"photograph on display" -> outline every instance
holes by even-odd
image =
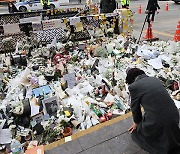
[[[41,112],[31,117],[33,121],[34,121],[38,124],[42,122],[43,120],[43,116],[44,116],[43,112]]]
[[[49,114],[51,116],[56,116],[58,108],[59,108],[58,100],[56,96],[43,100],[44,113],[47,114]]]

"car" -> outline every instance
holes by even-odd
[[[11,2],[15,2],[17,0],[0,0],[0,3],[6,3]]]
[[[39,10],[43,10],[43,7],[40,1],[41,0],[21,0],[18,2],[14,3],[14,4],[18,11],[22,12],[31,11]],[[60,8],[60,5],[63,3],[69,3],[69,0],[62,0],[64,1],[60,0],[49,0],[50,4],[50,9]]]
[[[180,3],[180,0],[173,0],[176,4]]]

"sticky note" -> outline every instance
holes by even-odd
[[[70,116],[70,112],[68,111],[64,111],[64,112],[66,116]]]

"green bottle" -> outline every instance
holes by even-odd
[[[101,112],[96,105],[92,104],[91,103],[91,107],[97,116],[100,117],[102,116],[102,113]]]

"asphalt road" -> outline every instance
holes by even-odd
[[[154,23],[152,24],[153,34],[161,40],[167,40],[172,39],[176,30],[177,24],[178,24],[178,20],[180,20],[180,4],[176,4],[172,1],[159,1],[159,4],[161,8],[158,14],[156,14]],[[134,36],[138,39],[143,25],[146,14],[144,13],[147,5],[148,0],[136,0],[138,1],[131,0],[130,4],[130,8],[134,13],[134,29],[133,27],[134,32]],[[6,13],[8,12],[7,7],[0,7],[0,13]],[[83,7],[83,5],[73,5],[69,6],[63,6],[63,8],[72,7]],[[146,31],[147,27],[147,22],[143,30],[142,37],[145,36]],[[140,4],[142,8],[142,14],[138,14],[138,11]],[[169,10],[167,11],[165,11],[166,5],[168,2]],[[98,0],[93,0],[93,2],[97,3],[100,1]]]
[[[176,4],[172,1],[159,1],[160,8],[159,13],[155,15],[155,20],[153,24],[152,23],[153,34],[154,36],[159,38],[161,40],[167,40],[172,39],[176,30],[177,25],[180,20],[180,4]],[[137,37],[139,37],[141,31],[146,15],[144,12],[145,12],[147,4],[147,0],[146,1],[142,0],[137,0],[139,1],[131,1],[130,9],[134,12],[134,22],[135,20],[134,27],[134,35]],[[148,25],[146,23],[144,28],[142,36],[145,36],[146,30]],[[142,14],[138,14],[138,10],[140,5],[142,6]],[[168,2],[169,10],[167,11],[165,11],[166,5]]]

